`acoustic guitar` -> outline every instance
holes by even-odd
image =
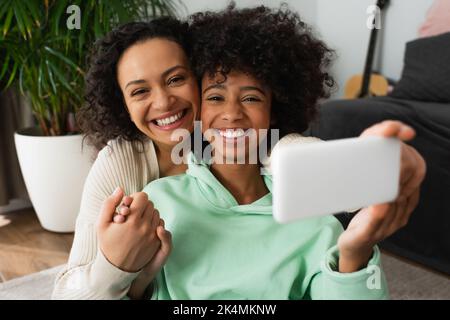
[[[368,50],[363,75],[355,75],[347,81],[344,92],[344,97],[347,99],[351,99],[362,98],[370,96],[383,96],[388,93],[389,83],[387,79],[380,75],[372,72],[372,67],[376,43],[377,39],[378,29],[374,27],[371,32],[369,42]],[[380,14],[387,6],[390,0],[378,0],[376,5],[380,8]],[[375,16],[374,18],[373,24],[375,27]]]

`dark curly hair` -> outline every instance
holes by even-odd
[[[326,72],[334,53],[322,42],[314,37],[310,29],[300,18],[298,14],[291,11],[283,4],[278,10],[262,6],[254,8],[236,9],[233,1],[225,10],[218,12],[202,12],[191,15],[189,19],[191,35],[193,39],[192,54],[192,67],[198,78],[206,74],[213,77],[219,69],[224,77],[232,70],[239,70],[250,73],[272,89],[272,128],[280,129],[280,136],[295,132],[303,132],[317,113],[317,103],[319,99],[329,96],[329,90],[334,84],[332,77]]]
[[[169,39],[179,44],[185,51],[189,58],[190,53],[188,25],[174,18],[163,17],[147,22],[133,22],[125,24],[109,32],[106,36],[95,43],[89,58],[89,69],[86,77],[85,98],[86,104],[77,112],[77,122],[89,143],[100,149],[106,145],[109,140],[119,138],[129,141],[143,141],[145,137],[134,124],[129,117],[120,87],[117,80],[117,64],[124,51],[135,43],[148,39],[157,37]]]

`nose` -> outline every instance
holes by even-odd
[[[222,114],[222,120],[226,120],[227,121],[232,122],[243,119],[242,105],[237,101],[231,101],[233,102],[228,102],[224,107]]]
[[[174,97],[167,92],[164,88],[155,88],[153,91],[153,99],[152,104],[153,108],[163,111],[170,109],[170,107],[173,103],[174,101]]]

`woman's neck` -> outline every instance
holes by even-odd
[[[265,183],[263,177],[260,173],[260,168],[258,164],[211,164],[211,171],[217,179],[221,182],[224,187],[228,189],[240,205],[249,204],[261,198],[269,192]]]
[[[159,175],[161,178],[164,177],[176,175],[180,174],[185,173],[187,169],[187,165],[185,163],[179,164],[175,164],[172,160],[172,151],[173,147],[171,146],[161,145],[155,144],[156,154],[158,162],[159,168]]]

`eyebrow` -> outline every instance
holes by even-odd
[[[145,83],[146,81],[142,79],[138,79],[140,80],[133,80],[127,83],[127,86],[126,84],[125,89],[129,86],[134,84],[138,84]]]
[[[166,70],[161,74],[163,78],[167,76],[169,74],[175,70],[180,68],[183,69],[187,70],[187,67],[186,67],[182,65],[176,65]],[[141,84],[146,82],[146,80],[140,79],[136,80],[133,80],[127,83],[127,85],[125,86],[125,90],[128,86],[135,84]]]
[[[239,88],[241,92],[242,91],[251,91],[255,90],[258,91],[265,96],[266,96],[265,92],[260,88],[255,86],[244,86]],[[214,84],[209,86],[203,91],[203,95],[207,91],[211,89],[220,89],[225,90],[226,88],[226,86],[222,84]]]

